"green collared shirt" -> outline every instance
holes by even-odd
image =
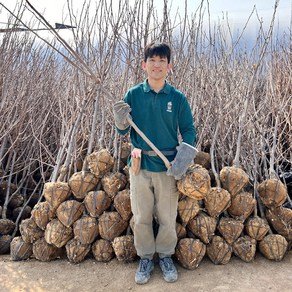
[[[157,93],[151,89],[147,80],[129,89],[124,98],[124,101],[129,104],[132,110],[130,114],[134,122],[138,127],[159,150],[173,150],[179,145],[178,138],[178,134],[182,136],[182,141],[193,146],[196,141],[196,132],[190,106],[186,97],[178,90],[166,82],[164,87]],[[142,155],[141,168],[146,170],[155,172],[166,171],[166,167],[160,158],[146,155]],[[150,146],[139,136],[133,128],[131,128],[130,137],[133,147],[145,150],[151,150]],[[117,129],[120,134],[124,135],[129,131],[130,127],[124,130]],[[170,162],[174,159],[174,156],[167,156]]]

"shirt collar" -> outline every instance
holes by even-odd
[[[170,94],[171,88],[170,84],[166,81],[165,85],[162,90],[161,89],[159,93],[163,93],[162,92],[166,94]],[[150,92],[151,89],[148,82],[148,79],[145,79],[143,83],[143,88],[144,92]]]

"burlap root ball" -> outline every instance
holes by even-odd
[[[250,262],[254,260],[255,255],[256,251],[256,247],[257,241],[253,238],[252,238],[247,235],[240,237],[234,242],[233,246],[233,250],[234,254],[244,261],[246,262]]]
[[[114,159],[111,155],[109,151],[106,149],[101,149],[101,150],[91,153],[87,158],[88,166],[90,170],[96,177],[100,178],[106,173],[112,170],[114,163]]]
[[[90,244],[83,244],[78,240],[74,238],[68,241],[65,246],[66,252],[67,257],[70,262],[75,264],[83,261],[89,252],[91,247]]]
[[[192,198],[187,196],[185,196],[181,198],[178,203],[178,215],[180,219],[183,226],[186,226],[189,222],[192,219],[198,214],[200,210],[200,206],[198,200]]]
[[[281,206],[285,201],[287,197],[287,189],[286,187],[280,180],[276,179],[269,179],[264,181],[258,185],[257,189],[259,193],[261,200],[265,206],[269,208],[273,208]]]
[[[68,183],[62,182],[46,182],[44,185],[43,191],[43,195],[50,206],[52,210],[56,210],[61,203],[68,199],[71,193],[71,191]]]
[[[282,236],[278,234],[268,234],[264,239],[259,242],[259,249],[262,254],[268,259],[276,261],[281,261],[283,258],[287,250],[288,244],[287,240]]]
[[[103,239],[98,239],[100,240],[96,240],[92,245],[92,252],[95,259],[100,262],[108,262],[112,259],[114,258],[114,250],[110,241]]]
[[[236,167],[232,166],[230,167],[223,167],[220,172],[220,180],[224,189],[228,190],[232,197],[236,195],[238,193],[243,190],[243,188],[247,185],[249,181],[249,177],[248,176],[243,169]]]
[[[21,236],[17,236],[19,237],[14,237],[11,243],[10,248],[10,255],[12,260],[15,261],[25,260],[29,258],[33,253],[33,244],[24,241]]]
[[[216,218],[210,216],[203,212],[201,212],[188,223],[187,228],[197,237],[206,244],[210,243],[211,240],[215,233],[217,222]]]
[[[93,190],[97,185],[99,181],[99,179],[92,173],[88,171],[80,171],[82,172],[77,172],[72,175],[69,180],[69,185],[74,195],[77,199],[84,199],[86,195],[88,192]]]
[[[229,244],[233,244],[236,240],[241,234],[244,228],[244,225],[242,221],[234,219],[235,218],[222,217],[219,221],[217,229],[226,241]]]
[[[40,238],[44,236],[44,231],[38,227],[33,219],[34,218],[29,218],[22,221],[19,226],[20,233],[22,237],[25,242],[33,243],[34,242]]]
[[[197,164],[194,164],[189,167],[184,177],[177,182],[177,185],[178,189],[182,194],[190,197],[197,200],[200,200],[206,197],[209,192],[211,188],[211,181],[208,170]]]
[[[46,200],[45,202],[41,202],[35,205],[32,211],[31,216],[35,222],[38,227],[43,230],[45,230],[46,226],[52,219],[56,217],[56,216],[55,212],[51,209],[50,205]]]
[[[84,204],[88,213],[93,217],[97,217],[99,216],[106,210],[110,207],[112,202],[110,197],[104,191],[100,190],[101,191],[92,191],[88,193],[84,200]]]
[[[223,237],[216,235],[212,238],[212,241],[207,245],[206,250],[207,255],[209,258],[214,264],[218,265],[222,264],[223,265],[227,264],[230,260],[232,255],[232,246],[225,241]]]
[[[137,256],[137,252],[134,245],[134,236],[132,235],[125,235],[123,236],[115,237],[112,244],[114,251],[118,261],[130,262],[135,260]]]
[[[245,226],[246,233],[251,237],[257,240],[258,241],[262,240],[267,234],[270,228],[269,225],[266,220],[263,219],[257,216],[256,217],[250,218],[246,221]]]
[[[218,187],[212,187],[210,191],[206,196],[204,199],[205,208],[210,216],[215,217],[219,216],[222,213],[227,210],[227,209],[231,204],[231,197],[230,193],[226,190],[222,188]]]
[[[184,238],[179,240],[175,250],[175,256],[182,267],[192,270],[197,268],[201,262],[206,252],[206,246],[198,239],[188,238]]]

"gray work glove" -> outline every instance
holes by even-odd
[[[129,122],[128,124],[127,117],[130,112],[131,112],[131,108],[130,107],[126,102],[122,101],[118,101],[113,105],[113,109],[115,124],[118,129],[123,130],[124,130],[129,127]]]
[[[182,142],[177,148],[177,153],[174,160],[171,162],[171,166],[167,171],[167,175],[172,176],[177,180],[181,179],[182,177],[186,172],[188,168],[193,162],[194,158],[198,152],[196,148],[184,142]]]

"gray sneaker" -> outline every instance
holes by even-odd
[[[163,257],[165,258],[160,258],[159,263],[161,269],[163,273],[163,277],[165,281],[170,283],[173,282],[177,281],[178,277],[177,269],[176,268],[171,257]]]
[[[154,267],[153,261],[149,259],[141,259],[139,263],[139,265],[136,271],[135,278],[135,282],[138,284],[145,284],[149,281],[151,272],[153,271]]]

